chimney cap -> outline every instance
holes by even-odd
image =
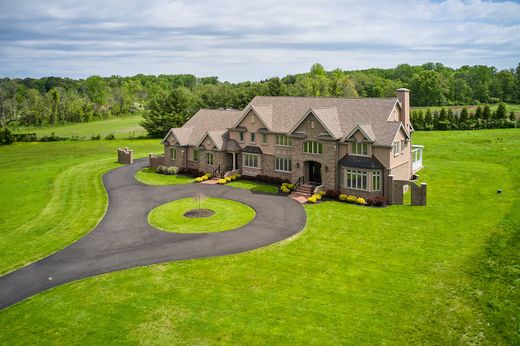
[[[400,88],[396,90],[399,92],[410,92],[410,90],[406,88]]]

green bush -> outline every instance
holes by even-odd
[[[365,205],[366,203],[365,199],[360,197],[361,198],[357,198],[356,201],[356,203],[360,205]]]
[[[232,181],[231,180],[231,177],[227,177],[224,179],[228,182]]]
[[[100,140],[101,138],[100,134],[96,134],[98,135],[93,135],[91,136],[91,140]]]
[[[166,174],[171,175],[176,175],[178,172],[178,168],[173,166],[171,167],[167,167],[166,170]]]
[[[311,197],[313,197],[317,200],[321,200],[322,196],[318,193],[319,194],[315,194]]]
[[[195,177],[195,182],[202,182],[203,180],[203,178],[201,177],[197,177],[196,179]]]
[[[321,195],[319,196],[323,196],[327,193],[326,192],[322,190],[317,193]]]
[[[164,173],[167,169],[167,167],[162,165],[160,165],[155,168],[155,172],[159,174],[164,174]]]
[[[114,134],[112,133],[108,134],[105,138],[105,140],[114,140],[116,139]]]
[[[289,193],[290,191],[290,189],[285,186],[281,186],[280,190],[284,193]]]
[[[206,173],[203,175],[209,179],[213,178],[212,177],[212,173],[208,173],[210,172]]]
[[[226,184],[228,181],[225,179],[220,179],[216,182],[219,184]]]
[[[296,187],[295,184],[289,184],[288,183],[287,188],[291,190],[295,190]]]
[[[348,200],[347,199],[347,195],[345,194],[340,194],[339,196],[339,200],[344,201]]]
[[[13,143],[15,139],[8,127],[3,127],[1,128],[0,129],[0,144],[4,144],[8,145]]]
[[[309,203],[316,203],[317,201],[315,197],[308,197],[307,200]]]
[[[357,201],[357,197],[352,195],[351,195],[347,196],[347,197],[346,201],[350,203],[355,203]]]
[[[230,177],[232,182],[233,181],[234,181],[238,178],[236,177],[238,176],[234,175]]]

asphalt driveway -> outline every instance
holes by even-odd
[[[168,186],[149,186],[137,182],[134,177],[135,173],[147,165],[147,160],[142,159],[132,165],[120,167],[103,175],[103,182],[108,193],[109,201],[107,212],[96,228],[76,242],[62,250],[39,261],[0,277],[0,310],[40,292],[64,283],[99,274],[140,266],[173,261],[218,256],[237,253],[269,245],[289,237],[302,230],[306,222],[306,214],[301,205],[292,199],[282,196],[262,194],[226,186],[195,184]],[[216,233],[180,234],[159,231],[148,224],[147,217],[150,210],[169,201],[194,196],[199,191],[210,197],[217,197],[235,200],[251,206],[256,212],[255,218],[245,226],[231,231]]]

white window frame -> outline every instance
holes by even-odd
[[[266,144],[268,144],[268,135],[266,133],[262,133],[262,141],[261,143],[265,145]]]
[[[303,147],[303,152],[309,154],[323,154],[323,144],[317,141],[306,141],[303,143],[304,149]]]
[[[214,164],[214,157],[213,152],[207,152],[206,159],[206,163],[209,165],[213,166]]]
[[[275,165],[274,169],[275,171],[284,172],[292,172],[292,162],[291,158],[285,157],[275,157]]]
[[[259,155],[244,153],[243,156],[243,165],[241,166],[248,168],[259,168],[260,163],[260,159]]]
[[[371,191],[382,191],[382,176],[381,171],[372,171],[372,184]],[[377,179],[377,183],[376,185],[376,181]]]
[[[292,146],[292,139],[290,136],[286,135],[276,135],[276,145],[279,146],[288,147]]]
[[[344,187],[355,190],[365,191],[369,191],[368,180],[368,171],[349,169],[345,169],[344,172],[344,179],[343,183]]]
[[[399,156],[401,152],[400,147],[400,141],[395,141],[393,144],[393,149],[394,157],[395,157]]]
[[[256,144],[256,134],[253,132],[251,132],[250,135],[250,143],[252,144]]]
[[[365,142],[352,142],[352,155],[361,156],[369,156],[369,143]],[[365,153],[363,149],[365,149],[366,152]]]

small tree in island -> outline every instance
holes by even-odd
[[[207,198],[207,196],[202,193],[197,193],[194,198],[195,203],[196,205],[196,209],[201,209],[201,206]]]

